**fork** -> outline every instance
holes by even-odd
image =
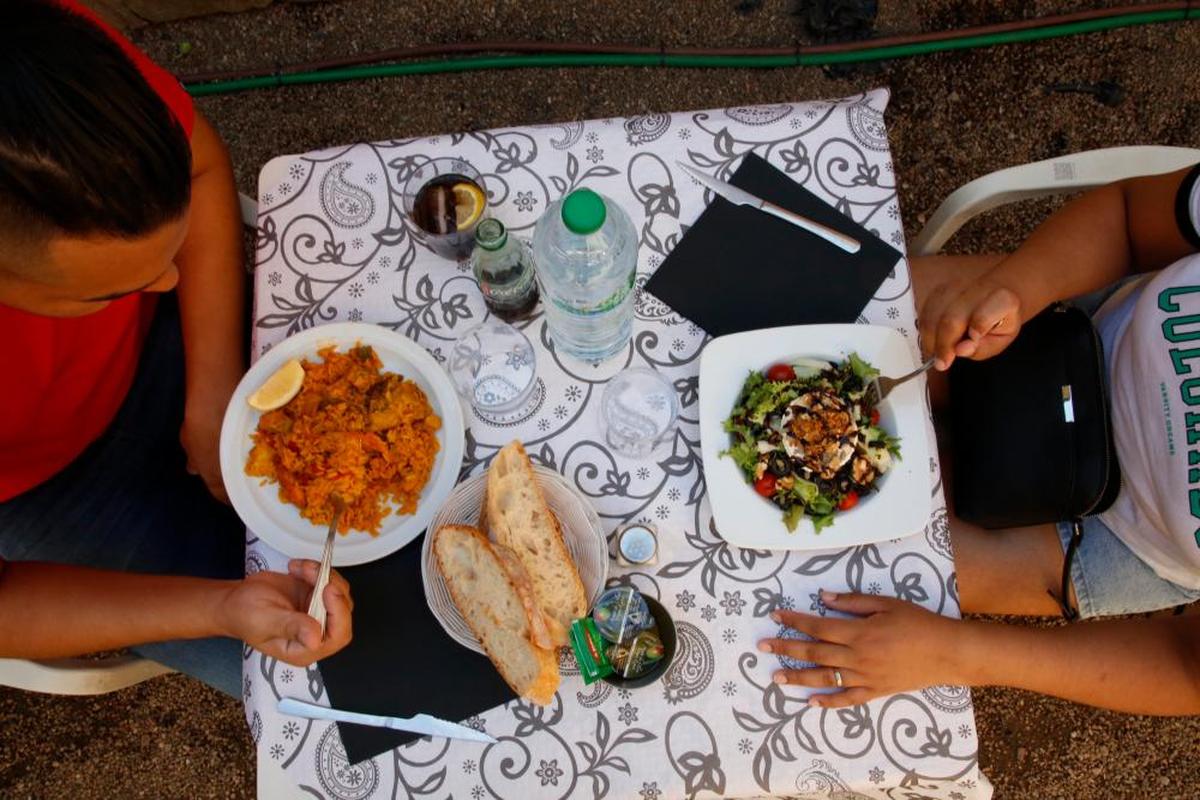
[[[929,370],[935,363],[936,358],[929,358],[916,369],[906,374],[896,378],[878,376],[872,382],[875,392],[875,404],[882,402],[895,387]]]
[[[343,502],[338,495],[334,494],[330,496],[334,511],[327,534],[318,575],[316,582],[314,586],[307,613],[320,623],[322,638],[325,634],[326,622],[326,610],[323,600],[323,591],[329,580],[334,544],[337,533],[337,526],[345,507]]]

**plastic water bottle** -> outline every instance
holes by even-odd
[[[602,361],[623,349],[631,337],[638,240],[634,226],[626,213],[610,199],[586,188],[576,190],[551,205],[537,223],[533,240],[535,267],[540,282],[549,332],[557,350],[590,362]]]

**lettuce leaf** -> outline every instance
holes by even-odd
[[[865,384],[873,380],[879,376],[880,372],[866,361],[859,357],[857,353],[851,352],[848,356],[848,361],[852,371]]]
[[[820,516],[831,515],[834,510],[834,504],[831,498],[819,494],[808,503],[808,511],[813,516]]]
[[[789,532],[794,532],[797,526],[804,515],[804,507],[801,505],[795,505],[785,511],[783,517],[784,524]]]
[[[869,426],[866,431],[866,439],[868,443],[875,442],[879,442],[883,443],[888,451],[894,459],[901,460],[900,444],[901,440],[897,437],[891,435],[881,428],[876,426]]]
[[[795,478],[794,483],[789,493],[799,504],[807,506],[819,495],[819,490],[816,484],[800,478]]]
[[[789,382],[764,382],[746,394],[744,405],[748,417],[753,424],[762,425],[768,415],[776,411],[799,396],[800,390]]]
[[[744,439],[733,444],[720,455],[729,455],[748,477],[753,477],[758,457],[756,444],[752,441],[748,441]]]

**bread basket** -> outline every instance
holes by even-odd
[[[608,546],[604,529],[597,514],[585,497],[556,471],[535,465],[533,469],[536,481],[560,525],[567,548],[578,569],[590,607],[595,604],[607,581],[609,563]],[[422,576],[426,600],[431,611],[449,636],[464,647],[482,654],[483,649],[454,604],[438,569],[432,546],[433,533],[441,526],[456,524],[477,526],[487,482],[486,472],[467,479],[455,487],[447,500],[432,520],[422,544]]]

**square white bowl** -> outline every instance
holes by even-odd
[[[900,438],[900,459],[880,478],[876,491],[865,497],[850,511],[836,513],[833,523],[817,534],[810,519],[806,516],[792,533],[785,528],[782,509],[756,493],[732,458],[719,455],[730,446],[730,436],[723,428],[750,372],[801,357],[841,362],[853,351],[887,376],[903,375],[918,366],[902,334],[885,326],[851,324],[780,327],[727,335],[709,342],[700,358],[700,429],[703,468],[717,532],[733,546],[758,549],[832,549],[903,537],[924,528],[932,512],[931,483],[924,375],[895,388],[879,407],[881,428]]]

